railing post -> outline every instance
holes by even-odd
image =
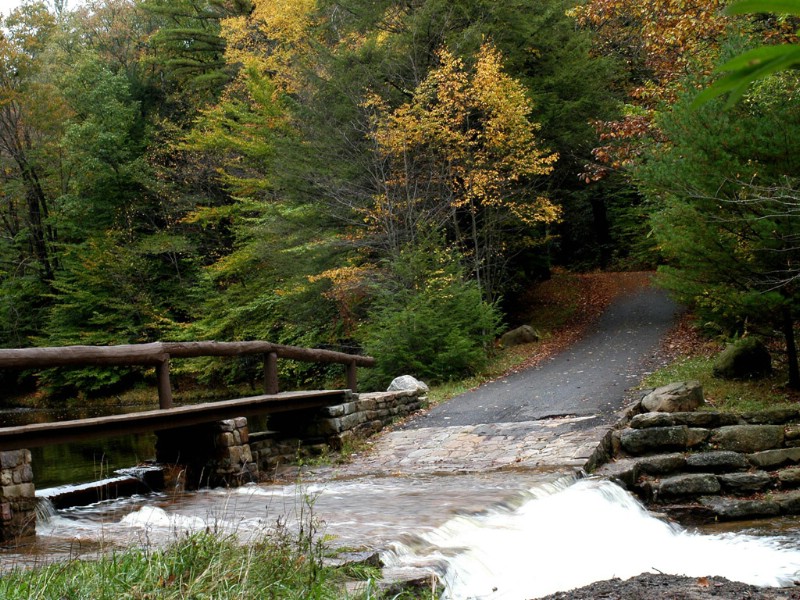
[[[264,382],[265,394],[271,395],[279,392],[278,374],[277,363],[278,356],[276,352],[271,352],[264,355]]]
[[[355,362],[356,361],[352,361],[347,364],[346,369],[347,381],[347,385],[349,389],[353,392],[357,392],[357,366]]]
[[[172,389],[171,391],[170,376],[169,355],[167,355],[162,361],[157,364],[156,369],[158,384],[159,405],[161,409],[167,409],[172,408],[173,404]]]

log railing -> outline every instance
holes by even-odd
[[[146,344],[107,346],[76,346],[15,349],[0,349],[0,368],[24,369],[69,366],[132,366],[136,365],[155,366],[157,374],[158,390],[160,409],[171,408],[173,404],[170,376],[170,359],[209,356],[234,356],[259,354],[264,356],[264,386],[266,395],[279,393],[277,363],[278,357],[306,362],[342,364],[346,366],[347,387],[355,392],[357,385],[356,367],[371,367],[375,365],[375,358],[319,349],[312,349],[281,345],[260,341],[226,342],[200,341],[196,342],[158,342]]]

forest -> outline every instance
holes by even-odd
[[[0,22],[0,348],[195,340],[255,340],[376,355],[375,386],[405,371],[436,383],[481,369],[502,328],[512,326],[524,290],[559,269],[659,269],[659,281],[690,307],[706,331],[728,339],[753,333],[780,339],[790,360],[790,384],[800,388],[794,333],[800,306],[800,226],[800,81],[798,41],[800,5],[796,0],[743,0],[755,9],[727,10],[725,0],[291,0],[90,0],[77,6],[28,0]],[[0,374],[1,388],[94,394],[128,388],[152,375],[142,370],[82,369]],[[244,360],[184,365],[176,375],[201,385],[225,385],[258,377],[259,364]],[[331,377],[321,366],[284,365],[281,376],[299,387]]]

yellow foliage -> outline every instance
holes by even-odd
[[[262,61],[265,69],[280,90],[289,93],[296,93],[301,88],[301,80],[297,67],[298,60],[313,54],[309,31],[314,24],[313,14],[316,8],[316,0],[254,0],[254,9],[249,15],[230,18],[221,21],[221,35],[227,42],[226,61],[230,64],[243,64],[258,56]]]
[[[558,207],[541,195],[527,197],[519,192],[527,181],[550,173],[558,156],[539,147],[535,134],[539,127],[528,119],[532,107],[521,84],[503,72],[501,53],[488,42],[479,51],[474,68],[469,71],[461,60],[445,49],[438,51],[439,64],[417,88],[411,101],[390,112],[378,95],[368,96],[363,105],[373,113],[373,137],[381,151],[394,167],[386,183],[390,186],[425,188],[419,184],[420,173],[414,171],[415,164],[430,161],[423,173],[437,177],[451,192],[445,200],[452,209],[467,208],[474,211],[482,207],[505,208],[526,223],[557,221],[560,213]],[[388,195],[374,205],[366,220],[381,221],[391,209],[392,198]],[[403,210],[419,199],[406,194]]]

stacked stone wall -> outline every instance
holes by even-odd
[[[736,414],[707,411],[666,413],[652,412],[635,415],[626,426],[613,433],[610,450],[614,460],[598,469],[597,474],[613,477],[642,498],[650,507],[682,520],[696,522],[746,519],[800,514],[800,408]]]
[[[34,535],[36,520],[36,501],[30,450],[20,450],[0,452],[0,543],[4,543],[28,536]]]

